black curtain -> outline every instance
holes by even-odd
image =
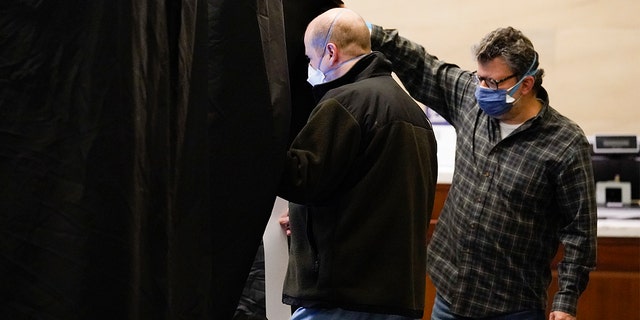
[[[65,0],[3,0],[0,6],[0,316],[7,319],[230,319],[256,252],[274,200],[290,129],[294,134],[305,121],[312,104],[306,83],[306,65],[301,37],[308,20],[337,1],[286,1],[286,16],[282,0]],[[289,94],[289,67],[294,89],[305,97],[291,122],[290,103],[301,98]]]
[[[259,245],[275,199],[277,186],[281,174],[288,136],[290,105],[287,62],[281,1],[265,0],[228,0],[210,2],[209,19],[209,99],[211,109],[209,115],[209,154],[211,211],[214,220],[212,233],[215,240],[213,244],[213,308],[220,319],[231,319]]]
[[[207,17],[204,0],[164,1],[141,0],[129,1],[94,0],[90,1],[4,0],[0,7],[0,313],[4,319],[161,319],[200,318],[210,311],[211,266],[213,262],[211,228],[212,215],[208,197],[207,125],[206,52]]]

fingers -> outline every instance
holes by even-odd
[[[281,227],[287,236],[290,236],[291,233],[289,221],[289,213],[288,208],[278,219],[278,221]]]

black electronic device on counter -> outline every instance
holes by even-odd
[[[593,147],[592,158],[598,203],[599,205],[616,206],[638,206],[640,202],[640,138],[636,135],[596,135],[589,138]]]
[[[594,154],[638,154],[640,151],[640,145],[638,141],[638,136],[632,135],[595,135],[592,143]]]

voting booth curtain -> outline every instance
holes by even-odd
[[[0,314],[6,319],[230,319],[272,208],[288,137],[290,106],[282,2],[271,0],[83,0],[4,0],[0,7]]]

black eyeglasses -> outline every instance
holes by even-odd
[[[477,71],[474,71],[473,74],[474,80],[478,85],[480,82],[484,82],[488,88],[495,90],[499,88],[500,83],[515,77],[517,76],[517,74],[513,74],[500,80],[495,80],[491,78],[484,77],[480,77],[477,75]]]

